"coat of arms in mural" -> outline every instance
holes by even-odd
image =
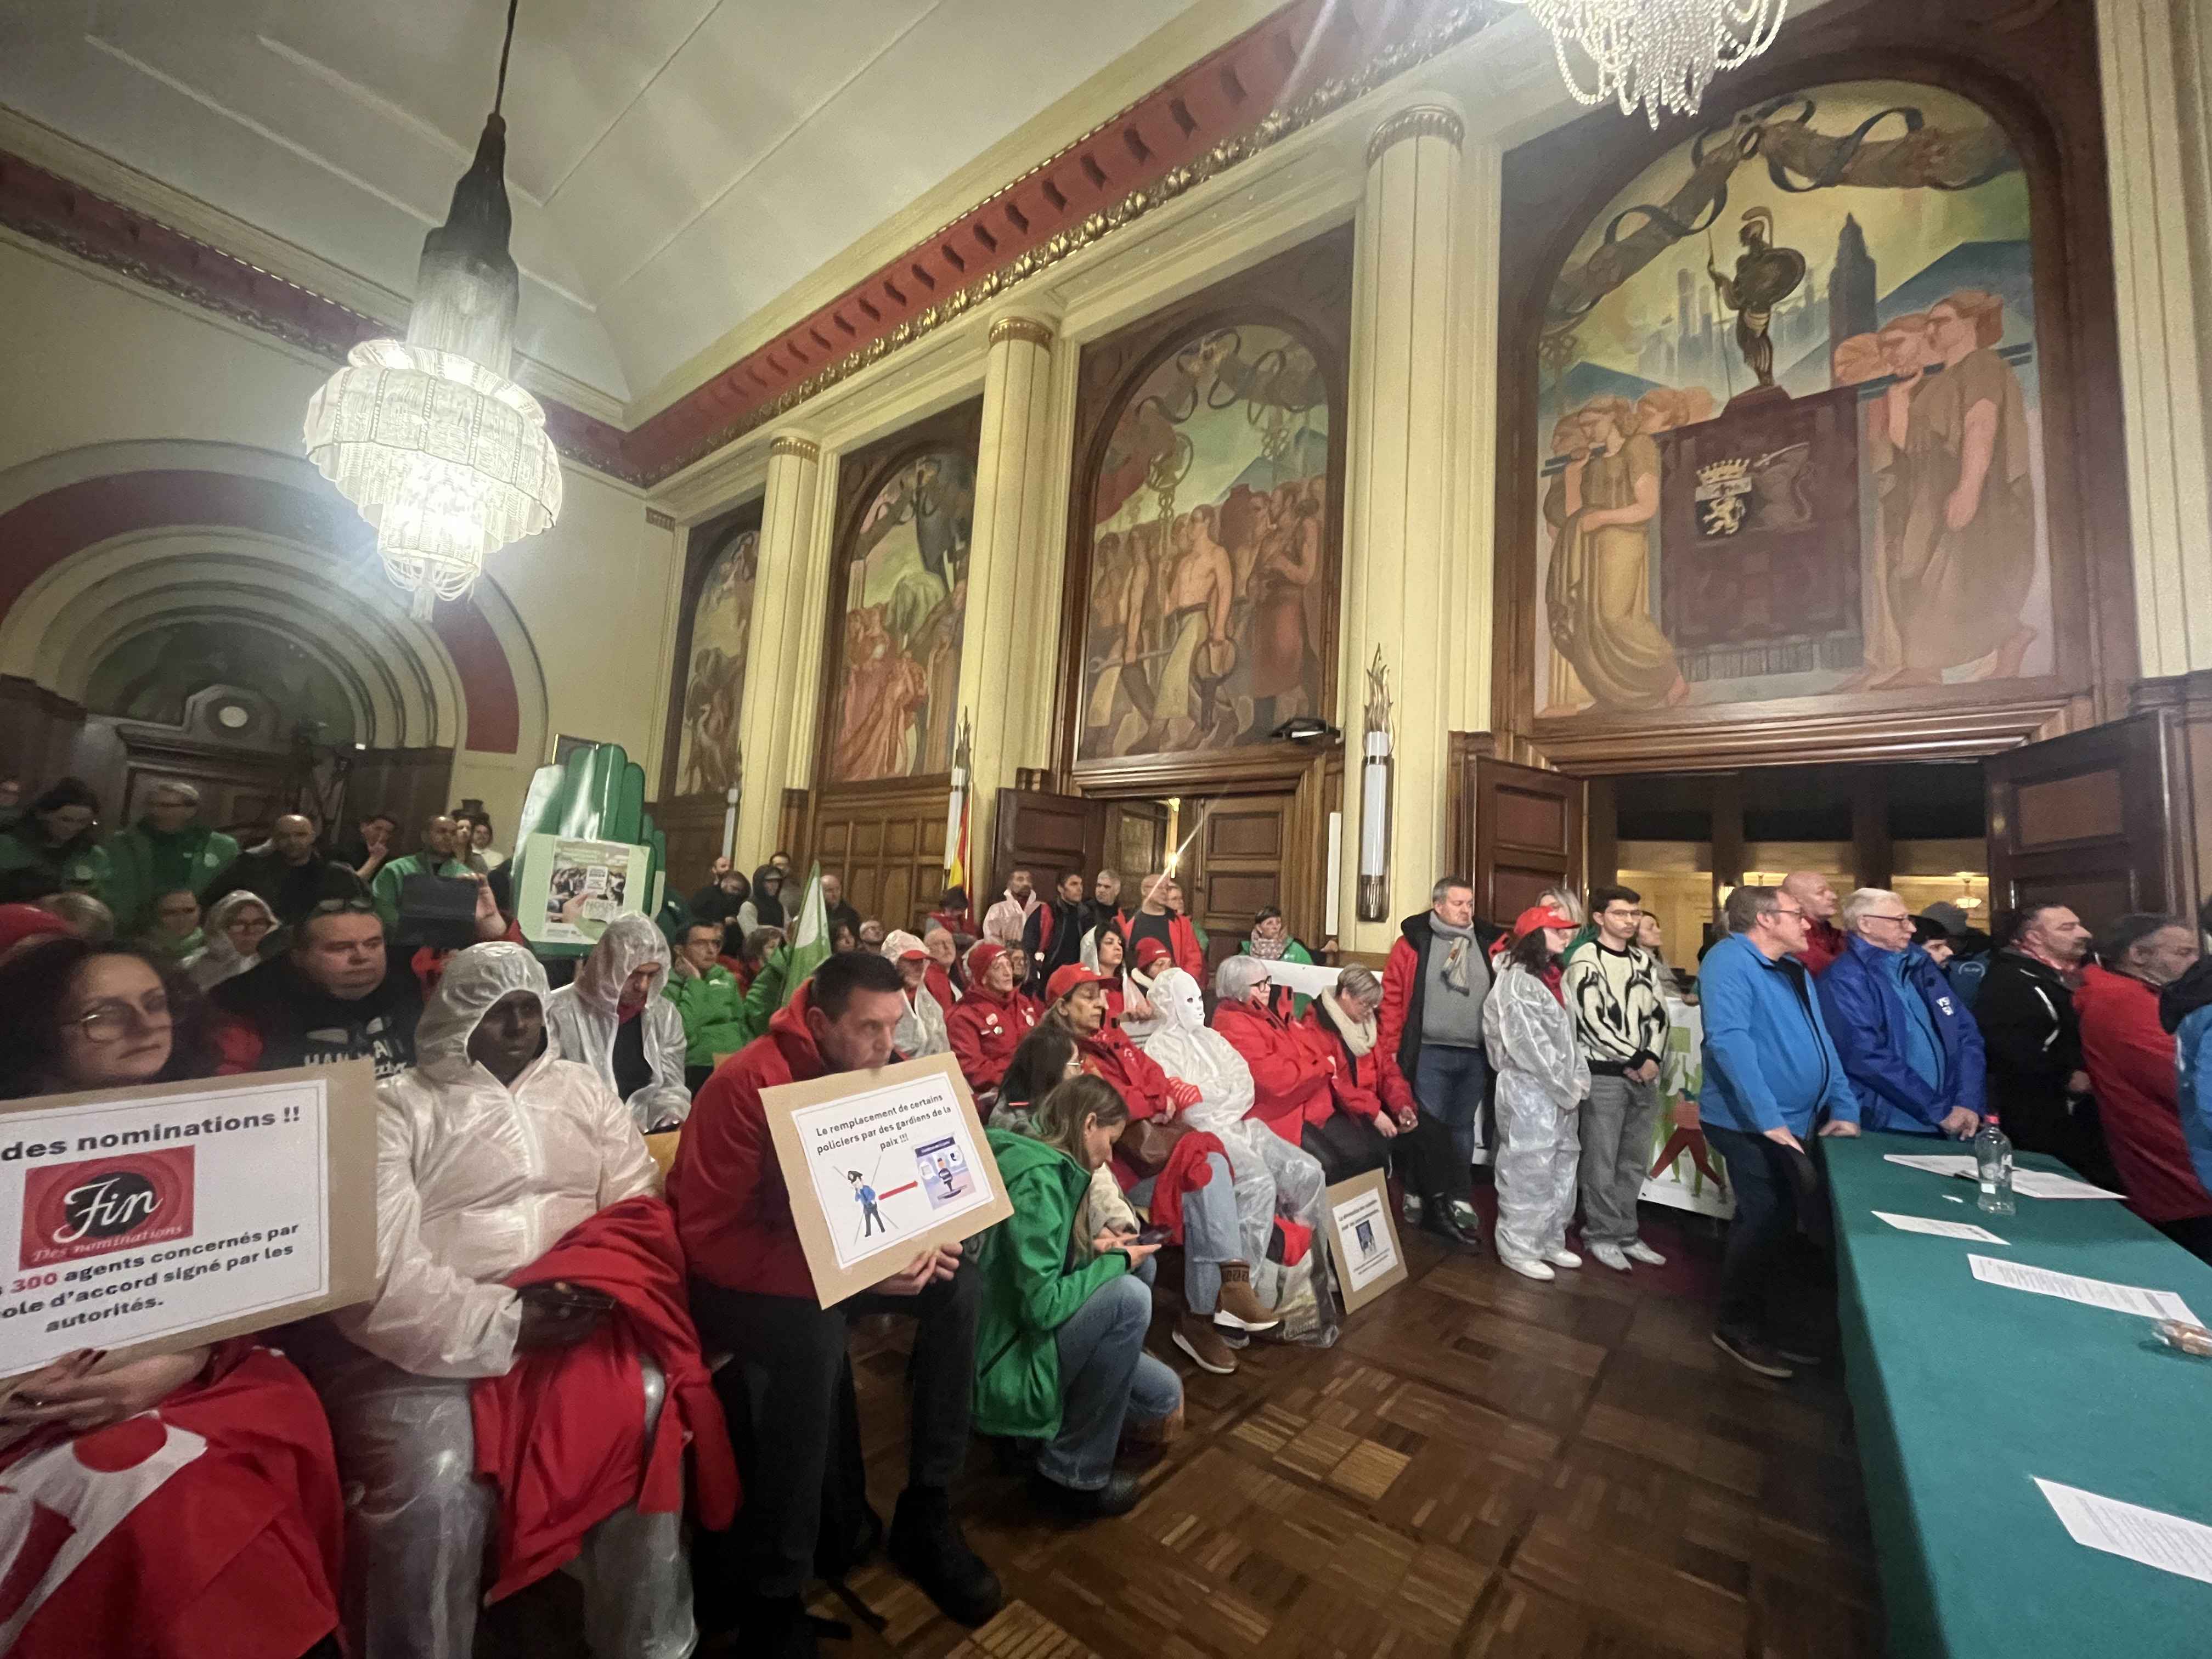
[[[1865,82],[1821,87],[1756,106],[1677,146],[1620,192],[1582,236],[1551,289],[1540,356],[1539,427],[1551,440],[1541,469],[1537,710],[1549,718],[2031,677],[2052,670],[2050,559],[2044,511],[2028,192],[2016,154],[1990,114],[1961,96],[1928,85]],[[1732,226],[1741,251],[1724,270],[1716,242]]]

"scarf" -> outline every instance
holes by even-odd
[[[1441,969],[1442,979],[1447,988],[1462,995],[1472,995],[1472,988],[1468,963],[1476,948],[1471,930],[1456,929],[1435,921],[1432,925],[1436,933],[1446,942],[1446,956]]]
[[[1272,939],[1263,939],[1255,931],[1248,937],[1247,948],[1251,956],[1265,960],[1278,960],[1283,957],[1291,942],[1291,937],[1287,931]]]
[[[1319,1000],[1339,1032],[1348,1051],[1357,1058],[1364,1058],[1371,1051],[1378,1036],[1376,1020],[1355,1021],[1332,990],[1325,989],[1320,994]]]

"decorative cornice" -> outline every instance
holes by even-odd
[[[1382,122],[1370,138],[1366,153],[1367,164],[1371,167],[1385,151],[1405,140],[1425,137],[1441,137],[1456,149],[1464,140],[1464,125],[1457,113],[1437,105],[1419,105],[1400,111]]]
[[[1297,0],[1178,75],[792,328],[627,432],[543,395],[549,433],[565,459],[648,489],[1168,204],[1468,39],[1506,15],[1506,0],[1463,0],[1398,43],[1362,59],[1364,36],[1335,21],[1327,0]],[[337,362],[359,341],[391,333],[392,328],[15,155],[0,151],[0,225]],[[1448,112],[1422,106],[1392,119],[1448,118]],[[818,447],[781,451],[818,459]]]
[[[657,509],[647,507],[645,512],[646,520],[649,526],[656,530],[672,531],[675,527],[675,520],[669,514]]]
[[[810,464],[818,462],[821,453],[819,443],[794,434],[777,435],[769,445],[770,456],[790,456]]]
[[[994,346],[1006,340],[1020,340],[1042,347],[1049,347],[1054,337],[1053,330],[1042,322],[1022,316],[1007,316],[1000,319],[992,325],[988,334],[988,344]]]

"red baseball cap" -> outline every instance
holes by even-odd
[[[1528,908],[1516,918],[1512,931],[1513,937],[1516,939],[1538,928],[1546,927],[1571,930],[1577,925],[1553,906],[1540,905]]]
[[[1047,1005],[1057,1004],[1085,984],[1103,984],[1106,982],[1103,976],[1095,971],[1079,964],[1067,964],[1057,969],[1047,982]]]
[[[1135,963],[1139,969],[1146,969],[1155,961],[1170,961],[1172,955],[1164,943],[1155,937],[1146,937],[1137,943],[1134,951]]]

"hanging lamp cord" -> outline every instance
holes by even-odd
[[[501,112],[520,0],[509,0],[504,39],[500,60],[493,114]]]

